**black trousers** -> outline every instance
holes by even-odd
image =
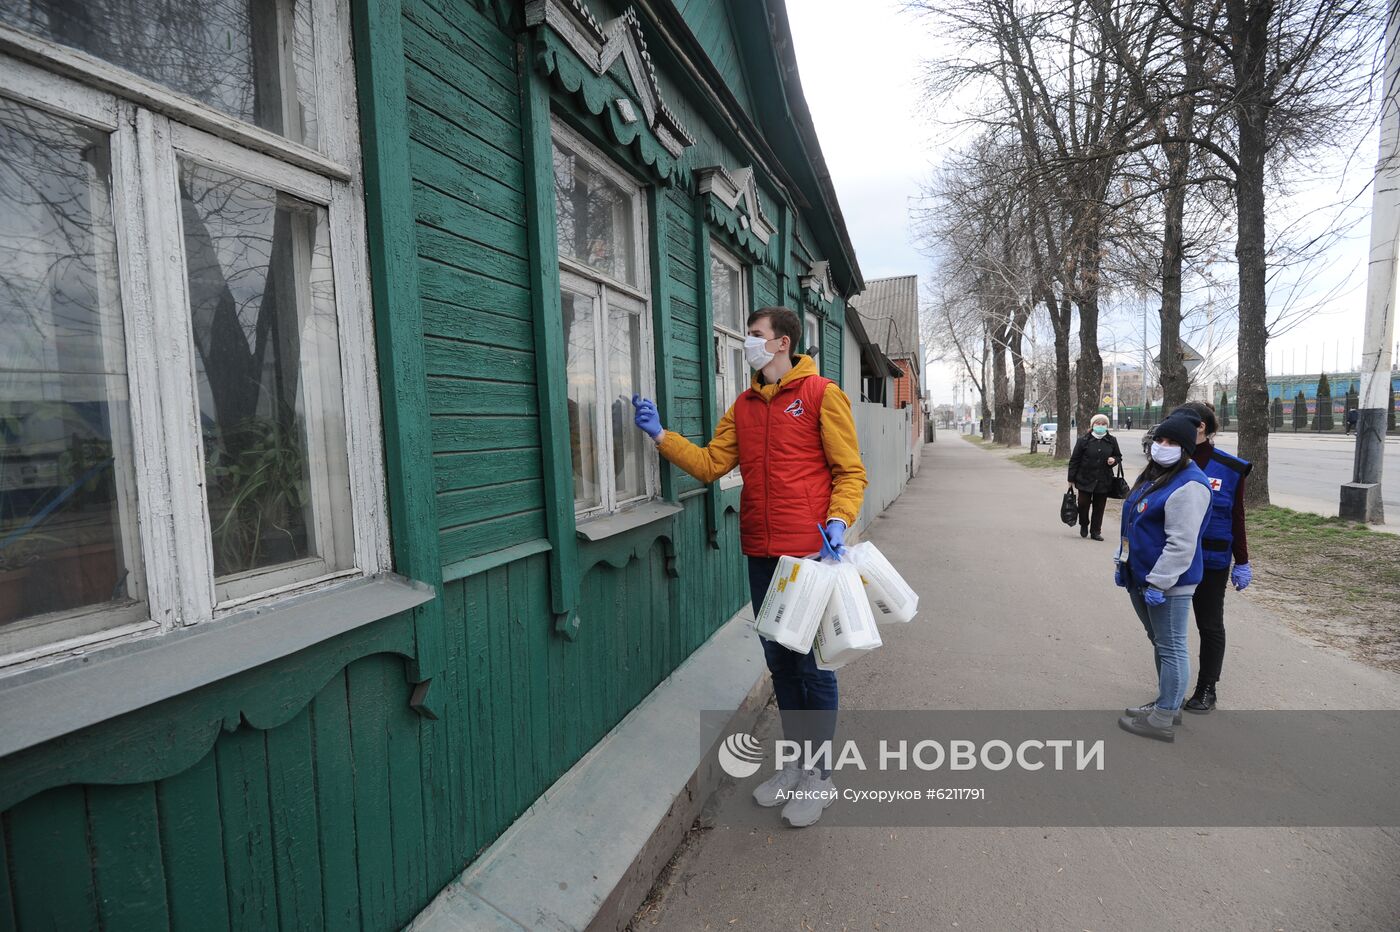
[[[1078,489],[1078,513],[1079,523],[1081,527],[1088,525],[1093,534],[1101,534],[1102,524],[1107,498],[1107,493],[1093,493]]]
[[[1201,643],[1199,665],[1198,683],[1215,683],[1220,679],[1226,644],[1226,636],[1224,624],[1224,599],[1229,576],[1229,567],[1220,569],[1204,569],[1202,579],[1193,596],[1193,609]]]

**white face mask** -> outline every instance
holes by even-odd
[[[773,360],[776,354],[766,350],[766,343],[770,342],[761,337],[749,335],[745,339],[744,350],[745,358],[749,366],[755,370],[760,370]]]
[[[1169,467],[1174,465],[1180,460],[1182,453],[1182,448],[1178,446],[1170,446],[1154,441],[1151,446],[1151,457],[1153,461],[1162,466]]]

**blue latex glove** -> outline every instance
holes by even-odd
[[[845,553],[844,536],[846,529],[845,523],[838,519],[830,519],[822,530],[823,536],[823,544],[821,549],[820,558],[826,560],[839,561]]]
[[[637,427],[645,432],[655,440],[661,436],[663,430],[655,404],[650,400],[633,394],[632,401],[635,410],[634,422]]]
[[[1232,583],[1237,591],[1241,591],[1248,587],[1252,580],[1252,570],[1250,564],[1246,563],[1244,564],[1236,564],[1231,571],[1230,577]]]
[[[1149,605],[1154,606],[1159,606],[1166,603],[1166,595],[1162,590],[1149,586],[1143,592],[1144,601]]]
[[[1127,583],[1125,566],[1120,562],[1115,563],[1114,581],[1116,586],[1121,587],[1126,587]]]

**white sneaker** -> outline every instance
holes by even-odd
[[[775,775],[755,788],[753,796],[758,805],[766,807],[774,807],[783,803],[785,798],[780,798],[780,794],[786,794],[797,786],[802,776],[802,772],[795,762],[789,762]]]
[[[782,811],[782,818],[794,827],[805,827],[816,823],[820,818],[824,809],[834,801],[837,795],[837,790],[830,776],[825,779],[821,778],[818,770],[810,769],[803,772],[795,790],[799,795],[786,804]]]

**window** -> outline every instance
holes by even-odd
[[[561,306],[566,358],[570,436],[576,513],[581,519],[610,513],[655,496],[658,483],[655,454],[645,436],[633,426],[632,395],[652,396],[654,379],[647,274],[642,248],[645,240],[644,208],[639,188],[575,134],[556,123],[553,133],[555,193],[561,275]]]
[[[717,410],[726,411],[749,386],[751,378],[744,354],[744,339],[749,308],[743,267],[733,255],[721,247],[712,244],[710,251],[710,285],[713,314],[716,369],[716,392]],[[719,480],[723,489],[742,482],[738,467]]]
[[[0,333],[0,566],[0,665],[130,632],[203,622],[249,600],[388,567],[369,314],[361,283],[364,242],[347,23],[335,0],[151,0],[150,10],[128,2],[37,0],[0,6]]]
[[[815,359],[820,351],[822,321],[813,311],[809,310],[804,313],[804,352]]]

